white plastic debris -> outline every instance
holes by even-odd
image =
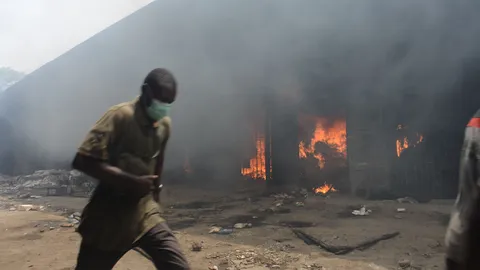
[[[302,207],[305,206],[304,202],[297,202],[294,204],[298,207]]]
[[[418,201],[413,198],[409,197],[402,197],[404,198],[399,198],[398,197],[397,202],[402,203],[418,204]]]
[[[406,208],[397,208],[397,212],[402,213],[402,212],[406,212]]]
[[[288,194],[284,193],[279,193],[281,194],[275,194],[270,196],[276,199],[293,199],[294,197]]]
[[[16,210],[21,211],[41,211],[45,209],[45,207],[43,206],[33,205],[29,204],[25,204],[23,205],[18,205],[16,208]]]
[[[221,232],[219,231],[223,228],[216,226],[212,226],[209,231],[209,234]]]
[[[26,205],[18,205],[17,208],[18,211],[29,211],[33,210],[33,207],[35,206],[28,204],[24,204]]]
[[[239,229],[248,228],[252,227],[252,224],[250,223],[236,223],[235,225],[234,223],[234,228]]]
[[[369,210],[368,210],[364,207],[366,206],[362,206],[359,210],[353,210],[352,213],[353,215],[360,216],[366,216],[368,215],[373,211]]]

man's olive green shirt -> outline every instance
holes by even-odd
[[[89,132],[78,150],[79,154],[91,157],[108,163],[119,168],[128,173],[139,176],[148,175],[153,175],[155,171],[156,159],[169,137],[171,124],[170,118],[166,117],[153,125],[139,105],[138,99],[134,100],[114,106],[108,110]],[[135,197],[127,191],[121,191],[100,183],[83,212],[79,230],[85,244],[91,245],[104,250],[126,250],[136,241],[157,224],[164,221],[160,213],[160,205],[154,201],[152,193],[141,198]]]

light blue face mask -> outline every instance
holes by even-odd
[[[168,115],[170,110],[171,104],[161,102],[157,100],[153,100],[151,106],[147,107],[146,111],[148,115],[152,120],[157,121]]]

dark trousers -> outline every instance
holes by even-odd
[[[140,248],[151,257],[152,261],[157,269],[185,270],[189,270],[190,268],[187,261],[180,248],[179,243],[166,223],[164,222],[157,225],[147,233],[132,246],[132,248],[138,247]],[[128,250],[122,251],[103,251],[91,246],[87,246],[82,243],[78,254],[76,270],[111,270],[114,266]]]
[[[460,264],[452,260],[447,258],[446,261],[446,270],[464,270],[465,268]]]

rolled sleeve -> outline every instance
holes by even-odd
[[[119,124],[119,114],[117,110],[112,110],[112,109],[108,111],[99,119],[88,133],[78,149],[79,154],[87,156],[104,161],[109,161],[109,146],[115,139]]]

